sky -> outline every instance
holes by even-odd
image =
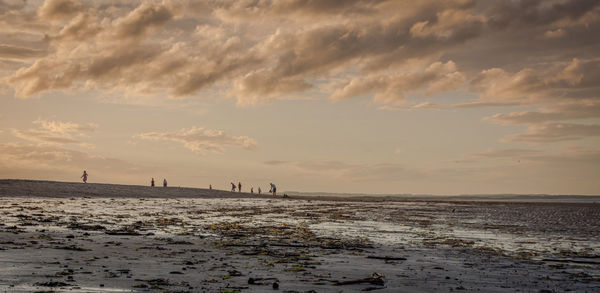
[[[282,191],[401,194],[495,194],[499,193],[600,194],[600,0],[447,0],[443,1],[363,0],[262,0],[150,1],[0,0],[0,178],[78,181],[84,169],[89,173],[89,182],[148,185],[152,177],[159,182],[165,177],[171,186],[229,189],[230,182],[242,182],[245,192],[251,187],[267,190],[272,181]]]

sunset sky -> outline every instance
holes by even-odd
[[[159,181],[166,177],[171,186],[229,188],[229,181],[267,190],[269,182],[277,183],[279,190],[372,193],[430,193],[435,194],[506,193],[600,194],[600,0],[481,0],[412,1],[390,0],[266,0],[148,1],[0,0],[0,178],[18,178],[78,181],[84,168],[90,174],[89,182],[147,185],[152,177]]]

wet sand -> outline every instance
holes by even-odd
[[[551,203],[421,200],[397,199],[382,202],[377,198],[339,198],[324,200],[289,198],[285,199],[221,191],[186,188],[171,188],[13,180],[0,180],[0,292],[159,292],[261,292],[277,290],[283,292],[351,292],[375,290],[379,292],[444,292],[457,291],[506,292],[596,292],[600,290],[600,205],[593,203]]]

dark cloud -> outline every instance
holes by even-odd
[[[578,20],[595,9],[600,6],[600,2],[596,0],[580,0],[558,1],[526,0],[528,1],[489,1],[495,3],[487,12],[489,23],[492,27],[504,28],[508,26],[515,26],[519,28],[525,25],[539,26],[557,23],[562,21],[573,22]]]
[[[0,0],[0,14],[2,14],[8,11],[21,9],[25,6],[27,1],[26,0],[8,1],[4,0]]]
[[[0,58],[17,59],[27,59],[40,57],[44,56],[48,54],[45,50],[38,50],[26,48],[0,44]]]
[[[212,7],[202,7],[206,10],[212,11],[220,19],[227,22],[240,22],[251,21],[257,19],[274,19],[288,21],[297,21],[318,19],[336,17],[356,17],[375,12],[380,9],[378,6],[395,2],[388,0],[349,0],[345,1],[333,0],[291,0],[263,1],[243,0],[241,1],[216,1]]]
[[[143,48],[134,46],[133,48],[121,47],[116,50],[106,52],[103,54],[94,58],[85,71],[85,73],[91,80],[102,79],[108,77],[112,79],[112,76],[121,76],[125,70],[137,65],[147,64],[161,53],[160,49],[156,47],[149,47]]]
[[[2,27],[2,33],[10,33],[8,32],[16,33],[27,33],[25,34],[33,33],[40,34],[48,30],[49,28],[48,24],[43,21],[44,20],[39,19],[36,13],[31,11],[29,11],[25,10],[9,10],[4,12],[0,11],[0,24]]]
[[[204,88],[212,85],[217,82],[240,74],[249,67],[251,68],[255,67],[263,62],[262,58],[252,54],[230,57],[225,57],[221,59],[214,60],[206,60],[206,63],[202,66],[198,65],[183,73],[178,80],[174,81],[172,85],[172,94],[175,96],[184,96],[191,95]]]

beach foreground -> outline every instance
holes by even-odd
[[[260,292],[277,290],[283,292],[353,292],[357,291],[400,292],[480,291],[485,292],[595,292],[600,290],[600,205],[593,202],[575,203],[551,203],[421,200],[378,201],[343,198],[324,200],[290,198],[286,199],[197,189],[156,188],[116,185],[0,180],[0,291],[13,292],[49,291],[94,292]]]

